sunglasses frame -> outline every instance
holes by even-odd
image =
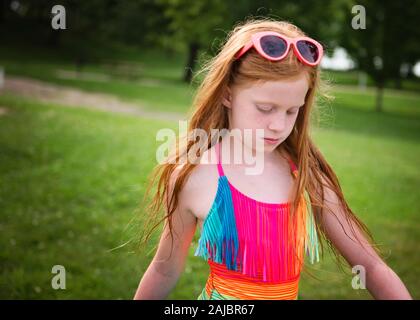
[[[319,64],[323,56],[324,51],[322,45],[314,39],[307,37],[302,37],[290,38],[276,32],[270,31],[264,31],[253,34],[249,43],[242,47],[240,51],[235,55],[235,58],[238,59],[249,50],[254,47],[260,55],[269,60],[274,61],[278,61],[284,59],[289,52],[291,45],[295,54],[302,63],[309,66],[315,66]],[[275,36],[280,38],[285,41],[287,47],[284,53],[279,57],[274,58],[266,54],[262,48],[260,40],[265,36]],[[318,57],[315,62],[311,62],[307,60],[302,56],[297,47],[297,41],[307,41],[315,45],[318,50]]]

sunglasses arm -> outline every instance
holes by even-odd
[[[241,50],[235,55],[235,58],[238,59],[244,54],[252,47],[253,47],[253,43],[251,40],[247,45],[243,46]]]

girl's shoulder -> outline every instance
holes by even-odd
[[[185,205],[192,214],[200,221],[204,221],[204,220],[211,208],[217,191],[218,183],[218,173],[215,159],[215,149],[212,147],[204,152],[198,163],[190,173],[185,182],[182,188],[180,195]],[[182,168],[182,164],[177,168]]]

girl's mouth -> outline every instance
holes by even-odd
[[[268,144],[275,144],[279,142],[279,139],[276,139],[264,138],[264,141]]]

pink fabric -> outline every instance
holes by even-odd
[[[237,259],[240,268],[239,272],[261,280],[265,282],[280,282],[296,278],[300,273],[301,266],[300,262],[296,260],[296,248],[302,248],[297,245],[297,241],[290,238],[288,233],[289,217],[289,203],[269,203],[258,201],[244,194],[237,189],[228,181],[229,188],[232,196],[233,208],[237,229],[239,244],[239,249]],[[216,152],[218,160],[217,167],[220,177],[225,176],[221,162],[220,147],[220,142],[216,146]],[[292,172],[298,170],[293,162],[289,160]]]

